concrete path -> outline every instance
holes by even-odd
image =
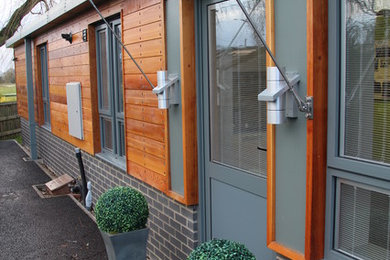
[[[45,183],[51,179],[33,162],[26,162],[21,159],[27,155],[14,141],[0,141],[0,260],[17,259],[106,259],[105,248],[96,224],[67,196],[45,199],[41,199],[33,189],[32,185]]]

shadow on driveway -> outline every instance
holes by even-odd
[[[41,199],[33,189],[32,185],[45,183],[51,179],[33,162],[25,162],[22,158],[27,156],[19,146],[13,141],[0,141],[0,259],[106,259],[105,248],[96,224],[67,196],[45,199]]]

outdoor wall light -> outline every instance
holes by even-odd
[[[157,74],[157,86],[153,89],[153,93],[157,94],[158,98],[158,108],[161,109],[168,109],[170,105],[177,104],[181,103],[180,102],[180,97],[179,88],[178,81],[179,83],[179,78],[177,74],[172,74],[168,75],[167,71],[158,71]]]
[[[62,38],[65,39],[65,40],[70,42],[71,44],[72,42],[72,33],[67,33],[69,34],[61,34]]]
[[[284,80],[277,67],[267,67],[267,88],[258,95],[258,101],[263,101],[267,102],[267,122],[270,124],[281,124],[285,121],[286,117],[291,118],[296,118],[298,115],[298,107],[296,103],[292,92],[289,88],[287,84]],[[286,73],[288,80],[295,89],[297,87],[300,80],[300,77],[298,73],[290,72]]]

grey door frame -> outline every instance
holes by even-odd
[[[51,125],[50,104],[49,82],[48,81],[48,61],[47,48],[47,44],[45,43],[38,46],[39,50],[40,68],[39,67],[41,79],[41,86],[42,96],[41,96],[43,104],[44,120],[44,126],[50,129]]]
[[[124,110],[123,96],[120,97],[119,92],[119,88],[123,88],[123,84],[120,84],[119,79],[123,75],[118,71],[121,64],[118,64],[118,43],[106,24],[102,24],[95,27],[96,41],[97,72],[99,75],[102,69],[100,59],[101,43],[99,37],[100,32],[104,32],[106,36],[106,53],[108,61],[108,69],[107,73],[109,84],[109,110],[103,109],[102,106],[103,101],[102,100],[103,93],[102,92],[102,85],[100,76],[97,77],[99,113],[101,145],[102,150],[107,152],[116,158],[116,157],[124,159],[125,155],[125,151],[121,151],[121,144],[120,136],[121,138],[119,123],[124,124],[124,111],[118,112],[120,98],[122,99],[122,105]],[[113,147],[111,152],[105,148],[103,132],[103,122],[104,118],[111,119],[112,128],[112,134],[111,138]],[[120,31],[122,27],[120,18],[115,17],[108,21],[115,31],[118,26]],[[123,79],[121,79],[122,83]]]
[[[198,160],[198,194],[199,200],[198,213],[198,219],[199,241],[200,243],[206,241],[206,229],[205,200],[205,196],[204,159],[203,155],[204,147],[204,132],[203,115],[204,111],[203,102],[203,92],[202,83],[205,76],[202,72],[203,72],[203,66],[202,62],[204,59],[204,54],[202,51],[202,47],[203,35],[201,34],[202,30],[202,20],[204,19],[202,16],[202,6],[201,1],[194,1],[195,7],[195,43],[196,53],[195,57],[196,61],[196,92],[197,102],[196,100],[197,108],[197,140],[198,152],[197,156]]]
[[[208,197],[206,195],[206,190],[208,189],[206,172],[208,163],[205,158],[209,156],[209,150],[206,146],[210,147],[209,142],[207,127],[209,123],[205,123],[207,119],[205,113],[209,113],[208,104],[208,99],[204,98],[209,95],[207,94],[204,85],[209,85],[208,58],[208,49],[202,48],[205,43],[208,46],[207,42],[208,38],[208,22],[207,5],[223,2],[228,0],[209,0],[205,1],[195,1],[195,14],[196,26],[195,30],[196,40],[196,54],[197,98],[197,118],[198,150],[198,168],[199,190],[199,212],[198,216],[199,234],[200,243],[206,241],[208,237],[209,228],[210,224],[207,218],[207,214],[210,210],[206,211]],[[261,183],[256,183],[249,181],[243,183],[248,191],[262,197],[266,198],[266,178],[252,174],[246,173],[262,180]],[[225,179],[227,177],[228,183],[232,183],[239,178],[234,177],[234,172],[239,170],[228,166],[222,165],[228,172],[228,176],[224,175]]]
[[[330,0],[328,3],[328,34],[329,38],[328,45],[328,131],[327,154],[327,168],[326,201],[325,232],[325,259],[349,260],[353,259],[333,249],[334,247],[334,236],[335,228],[337,179],[340,178],[388,190],[390,182],[389,166],[377,164],[373,162],[367,162],[360,160],[355,160],[343,157],[339,153],[340,122],[341,74],[341,29],[342,17],[340,5],[342,4],[340,0]]]

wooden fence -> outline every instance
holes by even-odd
[[[21,130],[20,125],[20,119],[17,112],[17,103],[15,102],[10,102],[6,103],[0,103],[0,140],[2,140],[14,138],[20,135]]]

